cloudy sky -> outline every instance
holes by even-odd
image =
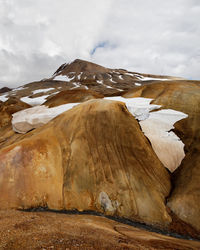
[[[71,61],[77,58],[88,60],[112,68],[124,68],[133,71],[147,73],[181,76],[190,79],[200,79],[200,0],[170,0],[166,1],[156,0],[62,0],[55,1],[50,0],[0,0],[0,87],[6,86],[15,87],[36,80],[51,76],[58,67],[63,63]]]

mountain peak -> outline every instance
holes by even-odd
[[[98,73],[105,73],[109,71],[109,69],[94,63],[84,60],[79,59],[75,59],[74,61],[68,64],[63,64],[58,68],[54,74],[66,74],[72,72],[80,73],[81,72]]]

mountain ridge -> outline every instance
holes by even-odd
[[[199,166],[200,132],[199,128],[200,106],[200,81],[185,80],[169,76],[158,76],[127,71],[123,69],[112,69],[78,59],[71,63],[61,65],[51,77],[40,81],[29,83],[0,95],[0,168],[5,178],[0,178],[0,200],[5,208],[15,208],[48,207],[52,209],[76,209],[80,211],[89,210],[98,211],[105,214],[122,217],[172,231],[200,238],[199,209],[198,205],[200,201],[199,184],[200,173]],[[165,167],[163,158],[174,163],[179,162],[169,172]],[[180,158],[175,142],[181,144],[182,153]],[[161,139],[168,144],[160,143]]]

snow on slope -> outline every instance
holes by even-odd
[[[182,160],[185,156],[184,149],[184,145],[182,141],[173,132],[169,131],[174,128],[174,123],[178,121],[187,117],[187,115],[181,112],[169,109],[165,109],[157,111],[151,112],[152,111],[160,108],[162,106],[149,103],[153,100],[149,98],[125,98],[117,96],[118,97],[107,97],[103,99],[114,101],[119,101],[125,103],[129,111],[135,118],[139,120],[140,125],[145,135],[150,141],[155,152],[162,163],[167,168],[172,172],[179,166]],[[13,115],[12,123],[14,131],[21,133],[25,133],[34,128],[36,128],[48,122],[55,117],[79,104],[80,103],[70,103],[51,108],[44,106],[38,106],[34,107],[24,110],[18,112]]]
[[[149,112],[153,110],[157,109],[161,107],[160,105],[154,105],[149,103],[154,99],[138,97],[139,98],[125,98],[118,96],[114,97],[107,97],[103,99],[124,102],[126,105],[129,111],[136,119],[140,120],[144,120],[148,118],[149,116]]]
[[[57,75],[59,76],[55,76],[53,79],[53,80],[66,81],[67,81],[67,82],[72,80],[74,77],[70,78],[66,75]]]
[[[25,133],[29,131],[31,129],[36,128],[43,125],[47,123],[54,118],[64,112],[70,109],[79,104],[80,103],[68,103],[70,104],[65,104],[55,107],[51,108],[47,108],[49,107],[43,105],[30,108],[17,112],[12,115],[12,122],[13,130],[16,132],[21,133]]]
[[[8,100],[7,96],[6,98],[7,94],[7,93],[3,95],[0,95],[0,101],[4,102]]]
[[[184,149],[184,144],[176,134],[170,130],[174,128],[174,124],[178,121],[187,117],[185,113],[177,111],[170,109],[165,109],[150,113],[149,118],[140,122],[141,128],[145,135],[150,141],[154,150],[158,157],[164,165],[166,167],[172,172],[178,167],[185,156]]]
[[[20,98],[20,100],[32,106],[40,105],[44,103],[45,102],[47,97],[49,97],[49,95],[43,95],[43,96],[32,98],[28,97],[24,97]]]
[[[55,90],[55,88],[47,88],[45,89],[39,89],[32,91],[33,94],[42,93],[43,91],[43,93],[47,92],[51,90]]]

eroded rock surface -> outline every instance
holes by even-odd
[[[30,107],[28,104],[23,102],[18,99],[13,97],[14,98],[10,98],[5,102],[0,103],[0,128],[7,125],[11,123],[12,115],[12,114],[24,109],[26,109]]]
[[[149,112],[160,108],[160,105],[153,105],[149,103],[153,100],[152,99],[146,98],[134,98],[112,97],[108,97],[104,99],[115,101],[120,101],[126,104],[129,111],[140,123],[142,130],[151,142],[152,146],[158,157],[167,169],[168,169],[172,172],[179,166],[182,160],[185,156],[184,149],[183,151],[184,145],[180,139],[172,132],[168,132],[172,129],[175,122],[187,117],[187,115],[181,112],[170,110],[163,109],[159,111]],[[41,126],[45,124],[60,114],[72,108],[79,103],[69,103],[58,106],[51,108],[44,106],[38,106],[27,109],[13,114],[12,125],[15,132],[21,133],[25,133],[33,129]],[[62,100],[63,98],[63,93],[61,92],[62,95],[59,94],[53,98],[55,104],[58,104],[60,102],[60,95]],[[76,100],[84,101],[80,95],[80,91],[76,92],[72,96]],[[69,99],[68,94],[65,100]],[[87,91],[85,93],[87,96]]]
[[[200,174],[200,126],[200,81],[176,80],[172,77],[149,75],[118,69],[110,69],[88,62],[76,59],[73,63],[62,65],[52,77],[28,84],[0,94],[0,200],[1,208],[24,208],[46,206],[55,209],[63,209],[94,210],[103,213],[121,217],[125,217],[162,227],[166,227],[170,230],[199,237],[200,225],[200,188],[199,184]],[[94,100],[89,102],[89,106],[82,104],[59,116],[47,124],[41,123],[41,127],[24,135],[13,131],[10,124],[11,115],[17,111],[44,103],[51,108],[56,108],[60,105],[87,101],[91,99],[107,97],[116,96],[112,100],[123,97],[142,97],[156,99],[146,108],[142,105],[137,109],[127,104],[128,112],[124,104],[102,100]],[[149,112],[157,105],[162,105],[161,109],[177,110],[188,115],[186,119],[176,122],[175,129],[171,131],[167,124],[157,121],[156,127]],[[180,163],[185,151],[186,155],[179,168],[171,175],[173,191],[170,187],[170,181],[169,172],[165,169],[152,149],[156,151],[155,144],[158,148],[158,152],[163,152],[164,165],[170,164],[172,170]],[[158,126],[165,128],[165,138],[171,142],[167,147],[150,138],[154,129],[159,134]],[[33,113],[34,122],[38,123],[39,116]],[[149,121],[146,132],[142,124]],[[25,124],[21,124],[19,131],[25,129]],[[140,127],[131,113],[140,121]],[[144,136],[141,127],[144,131],[150,142]],[[160,111],[153,111],[154,115],[159,114]],[[170,147],[172,140],[174,141],[174,147]],[[178,146],[182,154],[177,153]],[[56,115],[51,113],[51,120]],[[27,106],[23,101],[31,104]],[[150,129],[150,125],[155,128]],[[179,141],[178,136],[183,142]]]
[[[173,81],[171,82],[161,82],[153,84],[147,86],[139,87],[137,91],[131,91],[126,94],[126,97],[141,97],[154,98],[153,104],[161,104],[165,108],[172,108],[188,114],[187,118],[180,121],[175,124],[175,130],[177,134],[185,144],[185,149],[186,155],[181,165],[173,175],[173,182],[174,188],[172,193],[169,198],[168,205],[177,216],[197,229],[200,230],[200,210],[199,206],[200,202],[200,133],[200,81]]]
[[[0,198],[1,208],[24,208],[44,206],[54,209],[63,209],[94,210],[109,214],[128,218],[163,227],[167,226],[172,221],[165,208],[165,199],[170,193],[170,178],[167,171],[160,162],[140,129],[138,123],[128,111],[124,104],[107,100],[92,100],[79,105],[57,117],[46,125],[16,139],[16,142],[0,150],[0,167],[1,171],[0,186]]]

